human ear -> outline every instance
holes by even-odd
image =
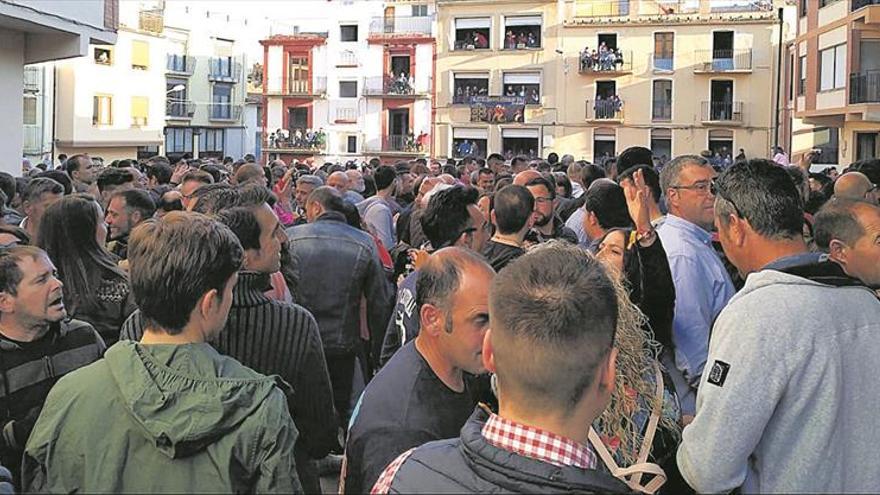
[[[426,332],[432,336],[437,336],[443,330],[444,324],[444,315],[440,308],[429,303],[421,305],[420,314],[421,332]]]
[[[829,245],[829,255],[832,260],[836,262],[842,266],[846,266],[847,262],[848,252],[848,246],[840,240],[836,239],[832,239]]]
[[[491,341],[492,332],[491,327],[486,332],[483,339],[482,348],[482,359],[484,367],[489,373],[496,373],[496,365],[494,361],[494,348]]]

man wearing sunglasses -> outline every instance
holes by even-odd
[[[667,198],[668,214],[666,220],[657,230],[666,251],[675,286],[676,298],[673,332],[674,355],[661,356],[668,369],[681,401],[684,416],[693,416],[695,409],[696,391],[707,359],[710,329],[713,321],[736,291],[722,262],[712,247],[711,235],[714,219],[714,196],[711,185],[717,174],[705,159],[694,155],[684,155],[673,160],[661,171],[661,187]]]

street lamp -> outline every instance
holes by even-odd
[[[166,91],[166,94],[183,91],[186,87],[184,84],[179,84]]]

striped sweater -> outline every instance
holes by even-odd
[[[254,370],[267,375],[278,375],[293,387],[293,393],[288,399],[291,413],[300,435],[296,450],[304,448],[311,458],[322,458],[338,445],[333,396],[317,323],[307,310],[298,305],[271,300],[263,292],[270,287],[269,275],[252,272],[240,272],[226,326],[212,345],[221,353],[234,358]],[[144,319],[138,309],[125,323],[120,333],[120,340],[141,340],[144,328]]]

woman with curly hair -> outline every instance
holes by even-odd
[[[105,249],[107,231],[101,206],[90,195],[76,194],[63,198],[49,207],[45,212],[37,237],[37,246],[45,250],[54,264],[64,285],[64,300],[70,316],[91,323],[99,333],[108,347],[117,342],[121,325],[135,309],[126,274],[117,265],[117,258]]]

